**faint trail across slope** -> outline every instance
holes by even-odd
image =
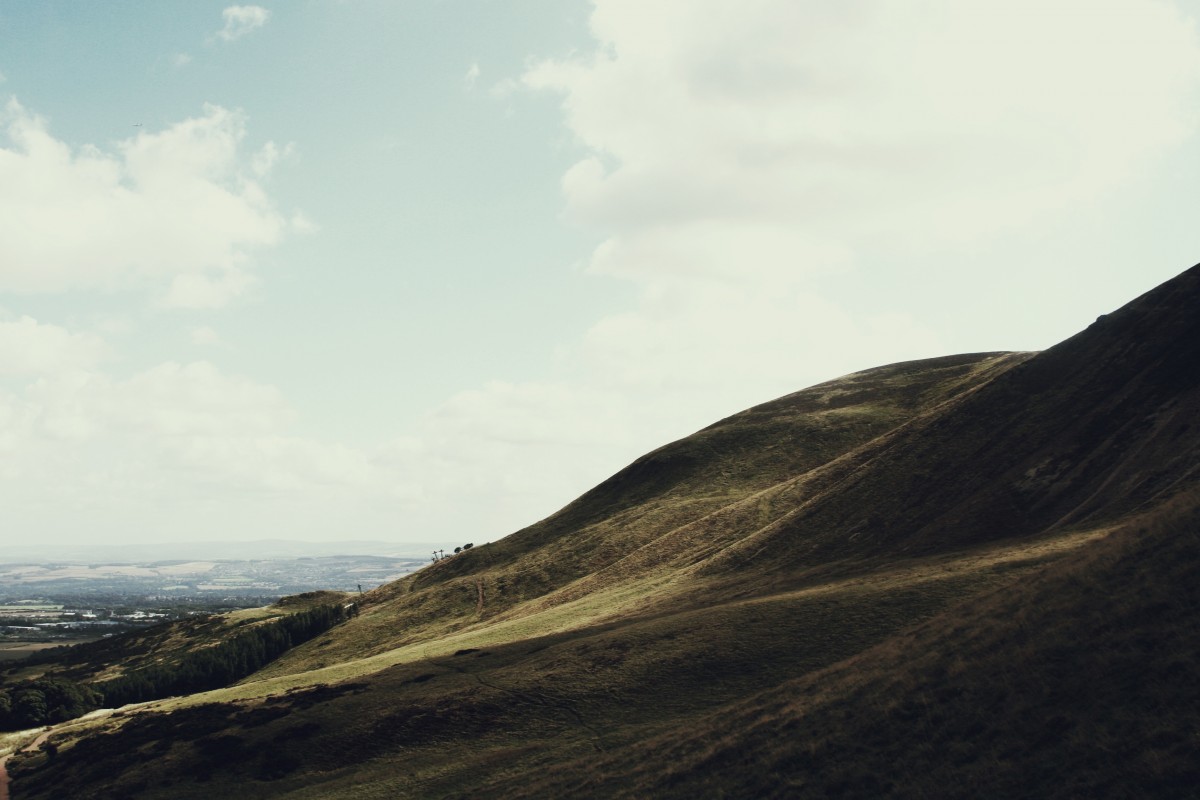
[[[7,772],[7,762],[14,754],[25,752],[32,752],[41,746],[52,732],[52,728],[46,728],[30,743],[22,747],[14,748],[13,752],[0,757],[0,800],[10,800],[10,793],[9,788],[10,778]]]

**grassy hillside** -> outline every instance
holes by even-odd
[[[23,759],[17,785],[32,798],[66,790],[103,797],[201,797],[222,790],[244,797],[426,797],[472,793],[482,779],[495,777],[497,768],[536,771],[545,761],[567,762],[634,745],[723,704],[840,661],[988,586],[1002,586],[1096,540],[1097,533],[1078,536],[1009,548],[977,549],[953,558],[917,559],[873,575],[661,615],[486,644],[482,634],[441,647],[411,646],[393,666],[327,685],[307,686],[321,674],[309,674],[301,684],[246,685],[239,691],[219,692],[133,710],[95,723],[97,730],[121,729],[118,736],[60,737],[56,760]]]
[[[1171,693],[1187,702],[1194,692],[1197,479],[1200,475],[1200,370],[1200,268],[1191,270],[1045,353],[957,356],[867,370],[748,410],[647,455],[551,517],[493,544],[480,546],[363,596],[361,614],[300,646],[236,686],[97,716],[54,732],[53,750],[14,758],[14,797],[253,797],[334,798],[480,796],[977,796],[994,785],[1004,796],[1045,795],[1053,763],[1068,765],[1053,785],[1065,796],[1137,796],[1136,781],[1169,794],[1192,779],[1196,768],[1194,719],[1165,707]]]
[[[848,452],[1024,360],[1025,354],[975,354],[876,368],[808,389],[738,414],[693,435],[648,454],[556,514],[501,541],[473,549],[364,596],[363,613],[330,643],[297,649],[268,673],[280,674],[367,655],[480,627],[495,627],[608,589],[603,598],[571,610],[569,625],[624,614],[631,605],[639,608],[672,591],[678,567],[697,561],[746,534],[745,525],[763,526],[786,510],[771,506],[770,495],[776,488]]]
[[[1147,797],[1192,797],[1200,786],[1197,710],[1200,698],[1200,492],[1192,490],[1059,563],[1002,590],[989,592],[846,661],[783,684],[654,738],[631,744],[603,757],[559,765],[552,774],[491,782],[483,791],[509,797],[549,797],[585,785],[598,795],[618,797]]]

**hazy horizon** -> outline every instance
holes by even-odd
[[[271,539],[251,540],[214,540],[150,542],[103,543],[7,545],[0,554],[0,563],[8,564],[61,562],[65,561],[90,564],[107,563],[141,563],[157,561],[283,559],[336,556],[341,555],[399,557],[427,559],[437,544],[446,549],[444,543],[423,542],[409,543],[363,540],[330,540],[326,541]]]
[[[0,2],[0,527],[6,547],[267,540],[475,543],[494,540],[550,514],[644,452],[757,403],[863,368],[953,353],[1046,348],[1198,261],[1200,45],[1192,6],[1147,0],[982,2],[871,0],[853,3],[582,0],[263,3],[133,2],[118,5]]]

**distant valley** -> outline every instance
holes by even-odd
[[[231,598],[255,597],[272,600],[285,595],[325,588],[348,591],[375,587],[397,579],[428,562],[424,557],[393,557],[362,555],[242,560],[209,560],[173,562],[0,564],[0,601],[9,602],[36,596],[75,597],[124,595],[161,599],[184,598],[215,601]]]
[[[428,562],[428,558],[415,556],[335,555],[297,557],[278,556],[240,560],[117,562],[107,560],[97,563],[62,561],[35,563],[0,563],[0,663],[48,648],[116,635],[191,616],[265,605],[285,596],[326,589],[358,593],[401,578]],[[304,547],[304,543],[253,543],[239,548],[262,555]],[[336,545],[313,545],[313,551],[336,549]],[[156,548],[142,548],[153,556]]]

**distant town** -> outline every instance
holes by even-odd
[[[405,575],[430,562],[428,557],[356,555],[219,560],[182,560],[141,563],[0,563],[0,661],[21,658],[42,649],[105,637],[192,615],[213,613],[270,604],[281,597],[319,589],[364,592]]]

